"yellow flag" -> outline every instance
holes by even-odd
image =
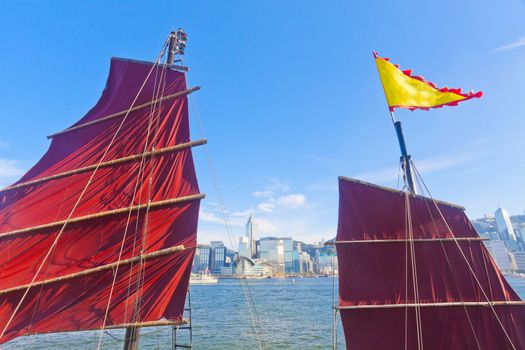
[[[482,91],[476,92],[462,93],[460,89],[438,88],[433,84],[418,76],[412,76],[410,70],[401,71],[398,66],[391,63],[388,58],[379,57],[374,51],[374,56],[381,81],[390,110],[392,111],[396,108],[407,108],[411,110],[418,109],[428,110],[430,108],[438,108],[446,105],[453,106],[458,104],[459,102],[473,98],[478,98],[482,96]]]

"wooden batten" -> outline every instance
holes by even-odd
[[[131,112],[136,111],[160,102],[172,99],[190,94],[201,89],[197,86],[192,88],[159,98],[135,107],[130,108],[126,110],[111,114],[107,116],[86,123],[71,127],[62,131],[47,136],[48,140],[56,136],[60,135],[76,130],[89,126],[110,120],[118,117],[123,116]]]
[[[189,324],[188,320],[183,319],[181,320],[164,320],[144,322],[139,322],[123,324],[107,326],[103,329],[116,329],[132,327],[145,327],[164,326],[173,325],[175,326],[180,325],[184,325]]]
[[[376,243],[399,243],[416,242],[414,243],[423,242],[444,242],[467,241],[482,241],[489,240],[488,238],[474,237],[456,237],[458,238],[450,237],[443,238],[432,238],[410,239],[381,239],[373,240],[375,239],[365,240],[359,240],[337,241],[332,243],[339,244],[355,244]]]
[[[167,64],[168,68],[173,69],[178,71],[187,72],[190,70],[189,67],[181,65],[177,65],[171,64],[173,65],[168,65]]]
[[[180,326],[184,325],[189,324],[189,320],[183,319],[181,320],[165,320],[151,321],[128,323],[124,324],[110,325],[103,327],[94,328],[88,329],[79,329],[64,331],[42,332],[29,332],[22,335],[25,336],[31,336],[45,334],[54,334],[63,333],[78,332],[95,331],[113,329],[119,329],[131,327],[133,326],[138,327],[145,327],[168,326]]]
[[[35,282],[31,284],[27,284],[1,290],[0,291],[0,295],[25,289],[60,282],[71,279],[95,273],[106,270],[112,269],[119,266],[136,262],[142,259],[147,260],[182,251],[186,249],[184,245],[178,245],[172,247],[134,257],[126,259],[113,263],[108,264],[85,270],[79,272],[45,280]]]
[[[192,147],[203,145],[207,143],[207,139],[201,139],[199,140],[193,141],[180,144],[155,150],[120,158],[75,169],[25,182],[10,186],[0,190],[0,193],[7,191],[52,180],[82,173],[97,169],[134,161],[140,160],[144,157],[149,157],[173,152]]]
[[[0,238],[11,236],[48,228],[81,222],[99,218],[127,213],[131,211],[135,211],[145,209],[149,207],[150,209],[196,200],[200,200],[206,197],[204,193],[181,197],[137,205],[101,212],[94,214],[63,220],[41,225],[5,232],[0,233]]]
[[[525,301],[491,301],[489,302],[451,302],[429,303],[417,303],[395,304],[371,305],[362,305],[344,306],[340,306],[336,309],[343,310],[366,309],[378,309],[401,308],[424,307],[474,307],[480,307],[503,306],[525,306]]]

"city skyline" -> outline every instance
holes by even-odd
[[[399,151],[371,53],[372,49],[434,82],[471,90],[484,90],[484,98],[456,107],[424,112],[398,111],[395,115],[403,121],[408,147],[434,197],[465,206],[470,219],[480,217],[496,202],[512,213],[522,213],[525,193],[521,174],[525,172],[523,131],[525,126],[521,96],[525,83],[524,54],[525,4],[515,2],[504,7],[489,1],[470,3],[411,4],[410,11],[400,11],[399,4],[386,3],[380,8],[373,4],[362,4],[357,12],[348,1],[335,1],[328,7],[305,1],[230,4],[158,2],[173,15],[159,17],[147,2],[137,2],[124,8],[116,4],[56,2],[51,4],[28,3],[3,3],[0,15],[3,83],[0,87],[3,131],[0,137],[0,187],[17,180],[50,145],[44,136],[69,126],[97,100],[107,77],[109,57],[116,56],[152,60],[168,32],[181,25],[189,35],[185,61],[190,68],[188,83],[204,88],[191,96],[192,136],[201,137],[196,117],[204,127],[233,231],[239,233],[251,206],[259,220],[261,233],[293,235],[309,242],[334,236],[337,224],[337,176],[344,175],[397,188]],[[194,153],[200,186],[207,195],[200,214],[199,238],[207,241],[227,238],[205,150],[197,148]],[[371,18],[391,29],[387,32],[368,24]],[[34,57],[34,65],[20,60],[20,51]],[[142,18],[147,25],[138,25],[123,19]],[[448,18],[455,26],[443,26],[437,18]],[[459,27],[466,40],[453,40]],[[436,13],[433,19],[411,13]],[[39,39],[28,42],[37,26]],[[454,15],[442,11],[453,6]],[[28,98],[28,89],[39,92]],[[439,26],[442,35],[434,35]]]

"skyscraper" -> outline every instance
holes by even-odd
[[[513,228],[510,219],[508,212],[503,208],[498,208],[495,213],[496,225],[499,234],[501,239],[504,240],[507,246],[511,250],[517,250],[518,248],[517,239]]]
[[[248,238],[250,249],[250,255],[246,257],[252,258],[256,258],[257,256],[257,243],[258,237],[257,226],[255,220],[255,216],[253,212],[251,212],[250,216],[246,224],[246,232],[245,236]]]
[[[239,236],[239,242],[238,251],[239,255],[244,257],[251,258],[251,245],[249,241],[249,238],[245,236],[241,236],[240,238]]]

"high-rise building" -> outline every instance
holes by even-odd
[[[248,238],[250,245],[250,249],[251,255],[250,255],[246,257],[252,258],[256,258],[257,256],[257,245],[258,235],[257,226],[255,220],[255,216],[253,212],[250,215],[246,224],[246,232],[245,236]]]
[[[295,273],[293,263],[294,258],[293,253],[293,241],[291,237],[285,237],[287,238],[282,238],[284,255],[284,269],[285,273]]]
[[[518,252],[514,253],[516,268],[519,272],[525,272],[525,252]]]
[[[514,230],[512,226],[508,212],[503,208],[498,208],[495,213],[496,226],[501,239],[504,240],[509,250],[513,251],[518,250],[518,245],[516,236]]]
[[[510,256],[504,243],[502,240],[490,240],[488,241],[484,241],[484,243],[489,251],[489,252],[495,261],[500,270],[507,271],[512,269]]]
[[[298,252],[298,269],[297,273],[304,274],[313,272],[313,263],[310,256],[307,252],[301,252]]]
[[[211,254],[212,250],[210,246],[206,245],[202,245],[197,247],[195,256],[197,256],[198,260],[194,259],[194,263],[193,272],[198,273],[208,273],[210,269],[211,258]]]
[[[227,253],[227,249],[222,241],[213,241],[210,243],[211,251],[211,256],[210,269],[212,274],[221,274],[222,270],[226,265]]]
[[[249,241],[249,238],[245,236],[240,236],[239,239],[238,252],[239,256],[248,257],[246,258],[251,258],[251,245]]]
[[[276,273],[294,273],[293,257],[294,259],[293,241],[291,237],[280,238],[272,237],[264,237],[259,240],[259,253],[260,259],[263,259],[273,266]]]

